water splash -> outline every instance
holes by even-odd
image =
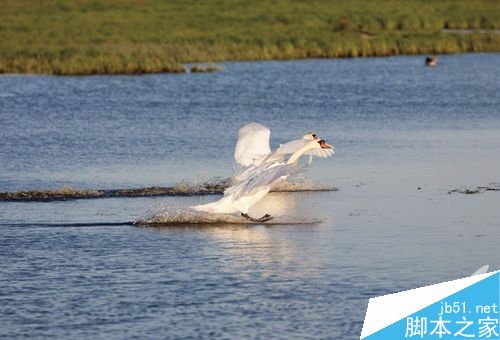
[[[221,214],[196,211],[190,207],[177,204],[159,204],[137,219],[134,223],[140,226],[162,226],[185,225],[199,225],[203,224],[212,225],[264,225],[299,224],[314,224],[322,222],[321,220],[302,217],[296,217],[283,215],[281,216],[276,216],[271,220],[265,223],[259,222],[253,222],[245,218],[238,214]]]

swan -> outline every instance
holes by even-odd
[[[263,199],[276,183],[287,178],[291,175],[300,171],[298,164],[299,158],[305,154],[314,150],[333,150],[332,146],[328,144],[323,140],[313,140],[302,143],[302,146],[291,154],[287,161],[282,160],[269,162],[264,162],[264,159],[260,159],[252,157],[247,159],[249,165],[256,167],[250,176],[228,188],[224,191],[224,195],[220,200],[210,203],[201,205],[193,206],[194,210],[207,212],[228,214],[233,213],[240,212],[242,216],[254,222],[266,222],[274,218],[267,214],[258,219],[250,217],[248,214],[249,209],[258,202]],[[262,156],[262,154],[255,153],[252,155]]]
[[[287,155],[292,154],[304,146],[310,141],[318,141],[321,139],[317,135],[312,132],[306,133],[301,139],[293,140],[281,145],[272,153],[269,141],[271,132],[268,127],[258,123],[250,123],[239,129],[238,138],[235,148],[234,157],[237,166],[235,173],[229,182],[233,185],[243,181],[252,176],[260,165],[267,163],[283,161]],[[310,156],[306,166],[310,166],[314,157],[328,157],[336,153],[333,147],[330,149],[315,149],[307,151],[306,154]]]

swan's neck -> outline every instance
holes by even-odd
[[[312,149],[315,147],[315,142],[311,142],[306,145],[292,154],[286,163],[289,164],[289,165],[295,163],[303,154]]]

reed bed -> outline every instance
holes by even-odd
[[[497,1],[484,0],[400,1],[382,1],[354,0],[349,2],[326,0],[298,1],[292,0],[256,1],[250,2],[239,0],[174,0],[170,1],[148,0],[0,0],[0,73],[30,73],[63,75],[118,74],[133,74],[167,72],[186,72],[190,63],[192,72],[218,70],[214,62],[229,60],[255,60],[313,58],[336,58],[382,56],[406,54],[435,54],[486,51],[500,51],[500,7]],[[477,30],[466,34],[458,32],[446,33],[442,29],[464,29]]]

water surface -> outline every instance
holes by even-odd
[[[425,68],[423,56],[360,59],[225,63],[223,72],[208,74],[72,77],[0,76],[0,192],[67,186],[110,189],[156,185],[171,186],[184,180],[193,182],[232,175],[232,154],[238,127],[255,120],[270,127],[273,147],[312,130],[337,148],[335,158],[315,161],[307,177],[340,190],[329,192],[272,193],[254,210],[287,217],[291,222],[306,219],[323,221],[315,224],[259,225],[172,225],[165,229],[108,223],[132,222],[149,210],[183,207],[213,200],[219,196],[191,197],[122,198],[49,202],[0,202],[1,243],[0,334],[5,337],[112,338],[137,337],[241,337],[358,338],[369,297],[463,277],[488,262],[497,270],[500,215],[500,194],[494,191],[476,195],[448,194],[450,189],[499,183],[500,151],[500,54],[443,55],[437,68]]]

